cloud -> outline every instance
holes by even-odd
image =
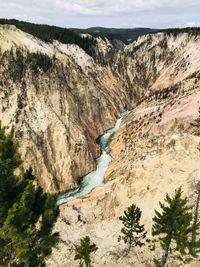
[[[186,23],[185,26],[186,27],[199,27],[200,26],[200,22],[190,21]]]
[[[114,27],[131,27],[142,26],[158,28],[167,27],[191,25],[199,25],[196,22],[200,21],[200,16],[198,12],[200,8],[200,0],[169,0],[120,0],[41,0],[0,0],[0,17],[23,19],[36,22],[54,24],[69,27],[85,27],[98,25]]]
[[[200,7],[199,1],[177,0],[173,1],[165,0],[162,1],[158,0],[125,0],[127,1],[121,0],[108,0],[110,1],[104,0],[75,0],[71,1],[65,0],[56,0],[55,5],[59,8],[64,9],[68,14],[91,15],[99,15],[103,16],[107,15],[130,14],[134,14],[142,12],[142,13],[147,12],[165,11],[182,10],[182,8],[185,8],[185,12],[192,8]]]

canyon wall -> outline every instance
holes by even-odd
[[[24,162],[22,170],[31,166],[40,183],[46,190],[51,191],[62,192],[77,187],[81,178],[95,168],[95,160],[100,154],[100,150],[96,140],[105,130],[113,126],[116,119],[122,111],[134,108],[138,103],[154,98],[154,91],[167,90],[172,87],[176,90],[176,85],[189,77],[194,77],[198,79],[200,64],[200,40],[198,36],[185,33],[176,35],[165,33],[160,33],[143,36],[136,41],[125,47],[124,51],[116,51],[108,41],[97,38],[96,52],[99,60],[94,59],[78,46],[71,44],[63,44],[56,41],[46,43],[12,26],[5,25],[0,27],[0,119],[3,125],[15,127],[15,135],[20,144],[20,151]],[[38,56],[38,61],[34,58]]]
[[[95,160],[100,153],[96,140],[103,132],[114,124],[116,119],[124,109],[131,106],[134,99],[130,100],[123,81],[108,67],[103,67],[95,62],[85,51],[73,44],[62,44],[57,41],[46,43],[12,26],[5,25],[0,27],[0,119],[3,125],[15,128],[15,135],[20,143],[20,151],[24,162],[22,169],[31,166],[41,185],[48,191],[63,191],[77,187],[80,178],[95,169]],[[97,49],[103,53],[108,44],[99,39]]]
[[[119,130],[113,137],[110,146],[112,159],[105,176],[105,185],[96,189],[82,199],[78,199],[61,206],[61,214],[55,228],[60,232],[61,239],[48,262],[48,266],[77,266],[74,260],[74,248],[81,238],[88,234],[99,249],[91,259],[98,267],[106,266],[113,267],[129,266],[146,267],[153,266],[153,257],[147,246],[133,250],[125,257],[126,245],[117,241],[122,226],[118,219],[126,207],[134,203],[142,209],[142,221],[151,239],[152,218],[155,209],[159,209],[159,201],[163,202],[166,193],[172,195],[175,188],[181,186],[190,203],[194,205],[196,198],[196,186],[200,180],[200,171],[199,167],[200,157],[199,149],[200,137],[199,113],[200,101],[200,39],[198,35],[185,33],[176,34],[160,33],[143,36],[120,51],[115,50],[110,43],[99,38],[95,47],[98,57],[93,58],[76,45],[56,42],[46,43],[12,26],[0,26],[0,121],[10,129],[14,125],[16,138],[20,144],[20,150],[24,163],[21,170],[31,166],[38,179],[38,183],[49,191],[61,192],[78,186],[80,178],[95,168],[95,160],[101,152],[95,140],[106,130],[113,126],[117,117],[126,109],[132,109]],[[199,267],[199,257],[195,260],[189,257],[184,257],[184,266]],[[170,257],[169,266],[181,266],[179,260]],[[154,256],[160,257],[159,249]]]

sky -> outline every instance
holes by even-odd
[[[72,27],[79,28],[86,28],[96,26],[120,28],[130,28],[141,27],[160,28],[177,27],[200,26],[200,0],[119,0],[0,0],[0,18],[11,18],[43,24],[62,26],[68,28]]]

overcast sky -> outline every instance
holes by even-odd
[[[131,28],[136,27],[141,27],[162,28],[171,27],[200,26],[200,0],[120,0],[0,0],[0,18],[12,18],[39,23],[42,23],[67,27],[74,27],[85,28],[95,26]]]

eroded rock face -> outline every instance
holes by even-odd
[[[107,129],[112,127],[119,114],[127,108],[131,109],[139,102],[150,99],[159,98],[160,90],[164,89],[163,99],[178,90],[175,86],[183,80],[193,75],[197,80],[200,67],[200,42],[199,37],[186,34],[179,34],[175,36],[163,33],[154,34],[141,37],[121,51],[112,50],[112,45],[98,37],[96,50],[101,64],[96,62],[78,46],[62,44],[56,41],[49,44],[19,30],[13,26],[0,26],[0,119],[4,125],[14,125],[16,136],[20,143],[20,150],[24,164],[22,168],[32,167],[42,186],[48,191],[64,191],[76,187],[80,178],[95,168],[95,159],[101,154],[95,139]],[[51,64],[49,68],[40,68],[35,70],[28,60],[30,54],[39,52],[49,56]],[[172,93],[168,88],[173,87]],[[158,91],[156,97],[154,91]]]
[[[135,89],[131,92],[138,96],[139,99],[143,97],[148,91],[152,91],[173,86],[190,76],[199,71],[200,67],[199,53],[200,49],[199,45],[200,41],[200,37],[192,34],[184,33],[176,35],[164,33],[157,33],[139,37],[138,40],[132,43],[121,52],[115,55],[115,61],[117,64],[114,65],[115,71],[119,72],[121,76],[130,87]]]
[[[107,67],[103,68],[95,63],[93,59],[77,46],[73,45],[66,45],[55,42],[51,44],[47,44],[11,26],[0,26],[0,59],[1,63],[0,68],[0,119],[4,125],[9,126],[14,125],[16,138],[20,141],[20,151],[24,162],[23,169],[32,166],[35,174],[39,179],[39,183],[48,191],[64,191],[77,186],[77,179],[95,169],[95,160],[100,152],[96,140],[106,129],[111,127],[120,113],[130,102],[125,91],[123,82]],[[49,56],[51,65],[47,70],[35,69],[29,64],[27,58],[30,58],[30,53],[36,53],[40,52]]]

